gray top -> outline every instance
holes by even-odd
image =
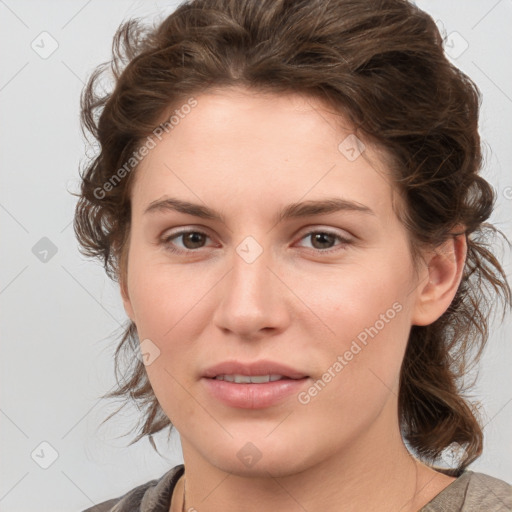
[[[507,512],[512,511],[512,486],[506,482],[483,473],[466,470],[418,512]],[[184,472],[184,465],[182,464],[171,469],[160,478],[152,480],[129,491],[120,497],[103,502],[85,510],[82,512],[168,512],[170,507],[172,492],[178,480]]]

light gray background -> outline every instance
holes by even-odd
[[[176,434],[168,445],[163,435],[157,441],[164,458],[156,454],[146,439],[128,448],[128,438],[117,437],[135,421],[136,410],[127,411],[100,428],[99,424],[116,405],[98,398],[114,385],[112,358],[118,338],[112,337],[126,320],[117,288],[106,277],[100,264],[83,258],[78,252],[71,223],[76,199],[67,192],[78,190],[78,165],[84,157],[84,145],[78,124],[79,98],[83,83],[96,65],[110,58],[111,37],[122,20],[132,17],[152,17],[157,13],[171,13],[177,2],[73,0],[57,1],[0,0],[0,170],[1,174],[0,201],[1,240],[0,291],[2,337],[0,414],[1,442],[0,511],[78,511],[103,500],[121,495],[136,485],[158,477],[183,459]],[[453,61],[476,82],[483,94],[481,130],[486,152],[485,175],[498,191],[497,209],[491,219],[512,239],[512,31],[512,0],[472,1],[424,1],[416,2],[444,26]],[[482,402],[486,419],[484,455],[470,468],[512,482],[512,354],[510,315],[502,326],[495,325],[490,343],[485,353],[474,397]],[[58,251],[43,262],[32,252],[43,237],[47,237]],[[53,37],[59,47],[44,59],[31,46],[33,41],[39,53],[50,51]],[[510,251],[500,255],[510,277]],[[52,462],[52,448],[59,456],[46,470],[39,466]],[[45,30],[52,36],[39,35]]]

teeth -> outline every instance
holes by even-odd
[[[220,375],[214,378],[220,380],[237,383],[263,383],[276,381],[285,378],[281,375],[273,374],[268,375],[254,376],[248,376],[235,374],[233,375]]]

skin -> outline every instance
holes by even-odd
[[[200,512],[259,511],[339,511],[409,511],[418,510],[455,479],[423,465],[409,454],[400,436],[397,415],[399,373],[411,325],[430,325],[449,307],[460,281],[466,253],[465,236],[454,237],[435,252],[429,251],[416,275],[407,244],[407,234],[391,206],[399,200],[386,173],[384,155],[367,142],[363,155],[350,162],[337,147],[352,131],[319,100],[295,94],[261,94],[233,88],[214,91],[196,97],[198,104],[140,163],[132,193],[132,212],[127,281],[120,284],[125,310],[137,327],[140,340],[150,339],[161,353],[146,369],[158,402],[180,434],[186,471],[186,509]],[[210,396],[200,379],[202,371],[213,364],[232,358],[243,360],[267,359],[281,361],[310,375],[305,391],[350,347],[353,340],[398,301],[402,310],[306,405],[293,396],[269,408],[251,410],[228,407]],[[272,219],[281,208],[292,202],[322,199],[334,195],[369,206],[375,215],[344,211],[275,223]],[[143,214],[149,203],[170,196],[212,208],[225,216],[225,223],[169,210]],[[235,249],[248,235],[254,238],[264,251],[250,264]],[[249,441],[261,452],[261,459],[249,468],[241,462],[236,453]],[[208,235],[194,239],[181,236],[163,241],[182,228],[193,228]],[[183,478],[174,492],[170,512],[182,510]],[[347,244],[334,237],[318,242],[307,232],[330,232],[352,241]],[[169,245],[188,253],[171,254]]]

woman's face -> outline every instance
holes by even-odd
[[[405,231],[392,209],[392,189],[376,150],[358,144],[349,130],[341,131],[337,118],[316,100],[297,95],[259,95],[233,89],[197,96],[195,107],[183,109],[178,123],[150,151],[139,166],[132,193],[132,218],[127,285],[123,295],[126,311],[137,326],[150,382],[160,405],[180,433],[184,456],[232,473],[285,475],[295,473],[358,446],[370,451],[398,429],[396,410],[400,369],[411,325],[417,321],[417,296],[424,275],[415,280]],[[208,370],[223,362],[241,363],[242,368],[212,369],[212,374],[279,375],[295,377],[268,383],[239,383],[204,377]],[[171,203],[154,204],[170,199],[196,204],[197,210],[214,212],[222,220],[173,209]],[[309,208],[314,202],[345,200],[346,209]],[[285,365],[288,369],[271,367],[264,362]],[[182,229],[196,234],[182,236]]]

